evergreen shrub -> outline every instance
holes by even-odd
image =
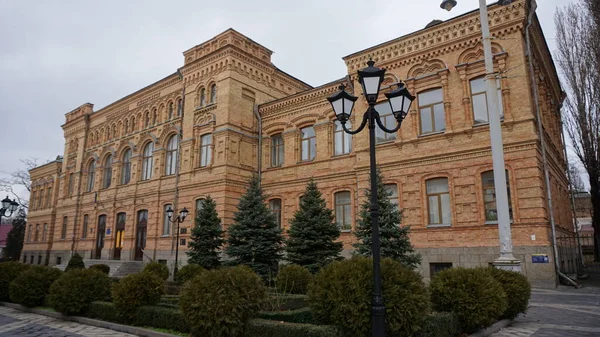
[[[301,266],[297,265],[287,265],[280,267],[277,276],[276,283],[277,289],[281,292],[285,293],[298,294],[306,294],[309,284],[312,280],[313,276],[309,270]]]
[[[73,269],[84,269],[85,265],[82,256],[77,253],[75,253],[71,258],[68,263],[66,269],[65,267],[65,272],[67,272]]]
[[[93,301],[109,301],[112,281],[107,275],[100,271],[93,269],[72,269],[61,276],[51,285],[48,300],[48,304],[58,311],[66,315],[78,314],[85,311]]]
[[[32,307],[39,306],[43,304],[53,282],[59,278],[62,273],[59,269],[43,266],[30,266],[27,270],[23,272],[10,283],[10,298],[12,302],[21,304],[27,307]]]
[[[308,301],[316,321],[325,324],[342,326],[348,336],[357,337],[371,335],[371,306],[373,282],[372,259],[356,256],[349,260],[337,261],[330,264],[317,273],[308,290]],[[429,311],[429,302],[428,293],[420,275],[416,272],[404,266],[399,262],[387,258],[381,260],[382,287],[386,308],[386,330],[388,335],[411,336],[420,329]]]
[[[501,318],[505,318],[512,319],[516,318],[519,313],[524,313],[526,312],[531,295],[531,285],[525,276],[521,273],[494,268],[487,268],[488,272],[501,284],[507,296],[507,310],[502,314]]]
[[[209,195],[202,202],[202,207],[196,211],[195,225],[191,230],[191,234],[188,243],[189,250],[187,252],[189,264],[197,264],[207,269],[219,268],[221,264],[220,251],[224,242],[221,220],[218,215],[216,208],[216,203]]]
[[[453,312],[457,316],[463,332],[470,333],[490,325],[496,321],[507,309],[507,297],[500,283],[493,278],[485,268],[451,268],[439,272],[432,280],[430,284],[431,299],[434,310],[441,312]]]
[[[451,313],[431,313],[425,320],[422,329],[416,336],[419,337],[457,337],[461,335],[459,322],[455,314]]]
[[[139,307],[145,305],[155,305],[160,299],[164,292],[163,280],[153,273],[145,272],[134,274],[124,277],[119,283],[115,283],[112,288],[112,296],[115,307],[118,314],[121,319],[127,322],[133,320],[135,311]]]
[[[248,322],[244,336],[245,337],[317,337],[345,337],[340,328],[334,326],[293,323],[280,322],[262,319],[253,319]]]
[[[101,272],[107,275],[109,275],[110,271],[110,266],[109,266],[105,264],[96,264],[91,266],[90,265],[89,269],[96,270]]]
[[[170,272],[167,266],[158,262],[151,262],[147,264],[146,264],[143,270],[144,273],[151,273],[157,276],[161,279],[166,281],[169,277]]]
[[[97,301],[91,303],[85,312],[85,317],[102,320],[109,322],[120,322],[119,318],[116,311],[114,303],[108,302]]]
[[[184,320],[183,316],[178,308],[167,308],[155,306],[142,306],[137,308],[133,324],[140,326],[150,326],[154,328],[173,330],[181,332],[189,332],[189,327]]]
[[[0,301],[10,301],[9,289],[10,283],[22,273],[28,269],[30,265],[25,264],[15,261],[9,261],[0,263]]]
[[[241,336],[244,331],[244,326],[249,319],[256,315],[266,297],[266,290],[260,277],[248,268],[239,266],[213,270],[204,272],[184,284],[180,299],[180,308],[187,323],[190,327],[193,336],[230,337]]]
[[[197,264],[190,263],[190,264],[184,266],[180,269],[178,271],[176,275],[174,280],[178,285],[182,285],[187,281],[193,278],[204,271],[205,269],[201,266]]]
[[[295,323],[313,323],[313,319],[311,309],[306,307],[300,309],[285,311],[260,311],[257,317],[259,318],[277,321]]]

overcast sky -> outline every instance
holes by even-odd
[[[39,158],[43,163],[63,154],[64,141],[61,126],[64,122],[64,114],[86,102],[93,103],[97,110],[173,72],[183,64],[182,52],[213,37],[231,27],[275,52],[271,60],[277,67],[314,86],[345,76],[346,68],[341,57],[422,28],[433,19],[446,20],[478,7],[478,0],[458,0],[458,6],[450,13],[439,8],[440,0],[381,0],[359,1],[348,0],[258,1],[203,1],[113,0],[91,1],[0,0],[0,114],[2,129],[0,133],[0,176],[20,168],[19,158]],[[557,6],[563,6],[577,0],[538,0],[538,13],[551,51],[555,51],[553,17]]]

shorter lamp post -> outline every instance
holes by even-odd
[[[168,218],[171,223],[177,223],[176,236],[176,246],[175,263],[173,275],[174,277],[177,273],[178,269],[178,265],[179,235],[179,231],[180,233],[179,227],[180,223],[184,222],[185,219],[189,212],[188,212],[187,208],[184,207],[180,212],[180,213],[177,217],[173,218],[173,210],[170,205],[166,211]]]
[[[356,134],[363,130],[368,123],[369,131],[370,178],[371,188],[371,203],[370,208],[372,223],[372,240],[373,272],[374,282],[372,302],[372,337],[385,337],[385,307],[382,295],[382,291],[380,267],[380,242],[378,220],[379,211],[378,207],[376,161],[375,147],[376,143],[375,132],[375,125],[385,132],[394,133],[399,130],[403,121],[407,115],[414,97],[408,91],[405,85],[401,82],[397,83],[398,88],[386,94],[393,115],[397,122],[396,128],[388,129],[382,122],[379,114],[375,107],[379,94],[380,88],[384,78],[385,70],[373,66],[375,62],[371,60],[367,62],[368,67],[358,71],[358,78],[363,90],[362,91],[369,106],[363,116],[362,124],[353,132],[346,127],[346,123],[350,118],[354,104],[358,98],[347,93],[343,85],[339,87],[340,90],[328,98],[337,117],[345,132],[349,134]]]
[[[19,205],[14,199],[12,201],[7,197],[1,201],[0,216],[0,221],[2,217],[6,217],[7,218],[11,216],[17,209]]]

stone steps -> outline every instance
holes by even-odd
[[[98,264],[104,264],[110,267],[109,277],[121,278],[131,274],[141,272],[144,266],[143,262],[139,261],[130,261],[108,260],[84,259],[84,263],[86,267]],[[64,271],[67,266],[67,263],[58,265],[54,267]]]

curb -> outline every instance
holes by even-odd
[[[488,337],[504,328],[509,325],[514,321],[510,319],[505,319],[500,321],[499,321],[492,325],[493,326],[488,327],[468,336],[469,337]]]
[[[33,313],[61,320],[70,321],[86,325],[98,327],[113,330],[119,332],[131,334],[143,337],[181,337],[179,336],[155,331],[138,327],[120,324],[99,320],[78,316],[66,316],[58,312],[46,311],[48,310],[33,308],[28,308],[17,304],[5,302],[0,302],[0,305],[25,312]]]

